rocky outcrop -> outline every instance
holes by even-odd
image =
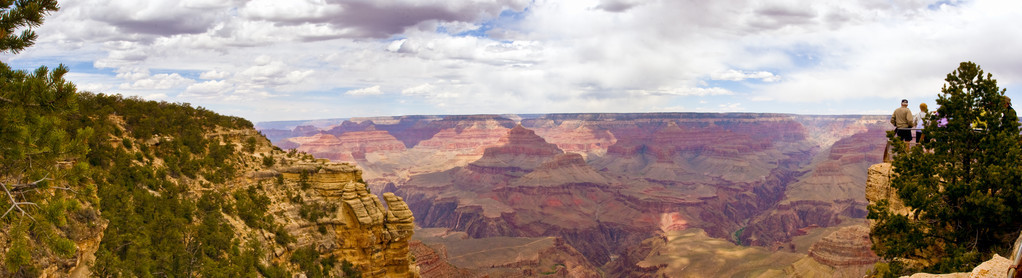
[[[280,169],[285,179],[292,182],[307,182],[318,197],[304,201],[311,204],[341,204],[340,208],[333,214],[316,221],[315,226],[322,226],[333,232],[324,237],[299,237],[299,244],[315,244],[320,253],[331,254],[350,262],[366,277],[419,277],[418,272],[411,260],[409,248],[409,242],[414,232],[414,218],[406,203],[400,198],[391,193],[383,193],[386,206],[376,196],[369,193],[365,184],[361,182],[361,170],[347,164],[325,163],[301,163]],[[297,232],[293,234],[311,234],[315,232],[303,233]]]
[[[467,270],[458,268],[450,264],[448,260],[448,256],[446,247],[438,244],[434,247],[428,246],[420,241],[414,240],[410,242],[410,250],[415,259],[415,263],[419,269],[420,273],[423,277],[451,278],[466,277],[472,277],[471,273]]]
[[[1005,277],[1009,267],[1011,266],[1011,260],[995,254],[991,259],[979,265],[970,272],[942,274],[937,274],[919,273],[908,276],[904,276],[910,278],[996,278]]]
[[[892,213],[904,215],[910,215],[911,211],[898,196],[896,189],[892,188],[890,184],[892,172],[892,167],[890,163],[879,163],[870,167],[868,171],[868,179],[866,183],[865,195],[870,205],[874,205],[881,200],[886,200],[888,204],[888,208]]]
[[[871,250],[872,244],[869,237],[869,228],[864,226],[849,226],[834,232],[813,244],[809,252],[809,256],[821,263],[833,267],[855,266],[862,265],[870,265],[877,262],[880,258]]]

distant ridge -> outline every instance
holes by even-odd
[[[345,121],[361,122],[367,120],[372,120],[389,119],[393,120],[402,119],[413,119],[459,117],[472,116],[498,116],[518,121],[525,119],[568,117],[574,118],[580,115],[587,115],[591,117],[598,117],[602,115],[614,115],[619,118],[622,115],[644,115],[647,117],[654,115],[674,116],[685,115],[691,116],[730,115],[738,117],[760,115],[782,115],[805,116],[851,117],[868,116],[877,116],[873,114],[846,114],[830,115],[808,114],[776,113],[742,112],[637,112],[633,113],[543,113],[521,114],[475,114],[441,115],[410,115],[363,117],[318,119],[283,121],[272,121],[256,122],[254,127],[258,130],[276,129],[289,130],[293,129],[298,126],[313,126],[317,128],[323,129],[334,125],[338,125]]]
[[[270,129],[293,129],[298,126],[313,126],[319,128],[324,128],[340,124],[350,118],[330,118],[328,119],[298,120],[290,121],[276,121],[258,122],[254,125],[257,130]]]

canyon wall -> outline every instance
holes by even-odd
[[[845,219],[864,218],[866,201],[862,196],[868,166],[881,160],[888,116],[807,116],[782,114],[646,113],[642,114],[576,114],[383,117],[348,121],[319,129],[319,133],[283,138],[295,148],[359,165],[371,190],[393,192],[407,200],[417,225],[463,231],[471,238],[517,237],[557,237],[585,256],[591,264],[621,274],[643,272],[641,243],[654,235],[694,228],[702,229],[708,236],[746,245],[780,248],[810,228],[840,225]]]

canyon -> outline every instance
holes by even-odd
[[[614,276],[652,276],[672,273],[677,264],[657,263],[656,250],[686,250],[676,242],[702,242],[711,246],[729,246],[744,253],[784,257],[785,266],[769,263],[741,270],[750,273],[800,273],[785,267],[804,261],[813,242],[824,244],[812,259],[816,262],[863,262],[836,251],[852,235],[823,240],[837,228],[862,225],[867,203],[864,195],[868,166],[882,161],[886,130],[891,130],[887,116],[838,115],[834,116],[743,113],[637,113],[629,114],[560,114],[409,116],[361,118],[257,124],[256,128],[280,148],[296,150],[336,161],[357,164],[370,192],[392,193],[403,198],[414,215],[416,227],[433,233],[416,232],[411,251],[431,259],[418,261],[423,276],[430,277],[430,268],[442,273],[506,276],[546,273],[569,277]],[[491,254],[489,264],[458,262],[458,254],[486,251],[466,249],[466,241],[507,251]],[[708,267],[704,264],[689,269],[706,269],[705,275],[724,275],[723,266]],[[530,259],[541,253],[548,259]],[[451,269],[437,261],[452,262]]]

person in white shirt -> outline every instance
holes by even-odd
[[[919,107],[920,111],[914,116],[915,123],[915,127],[920,128],[920,130],[915,130],[915,141],[918,145],[922,136],[922,131],[921,129],[925,127],[928,121],[929,112],[926,103],[921,103]]]

